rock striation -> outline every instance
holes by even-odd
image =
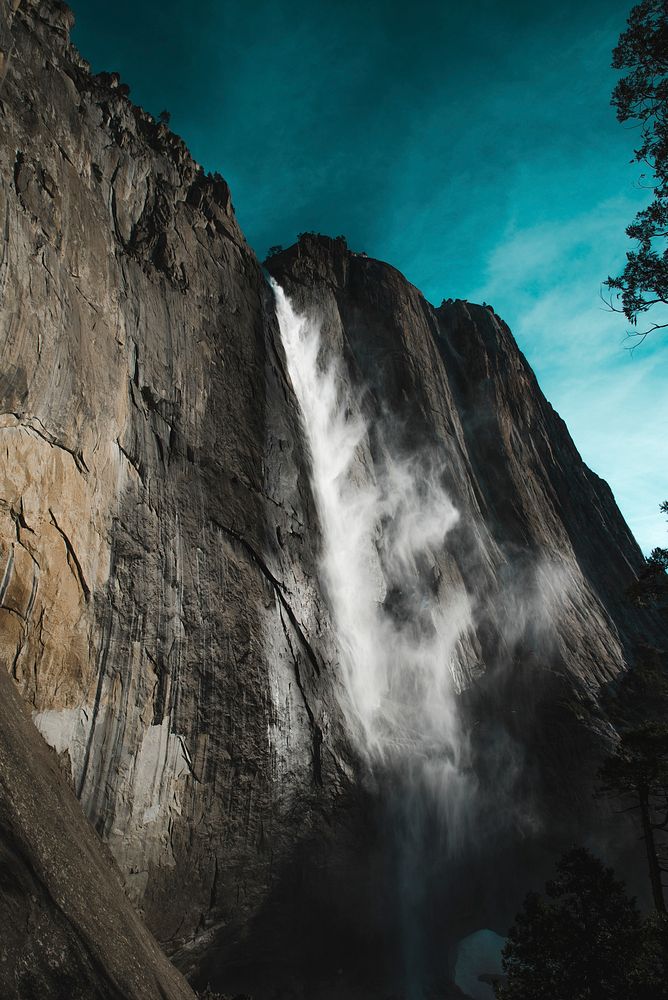
[[[379,956],[392,953],[379,795],[355,749],[341,704],[336,642],[318,573],[319,529],[302,429],[265,274],[238,227],[225,181],[200,170],[179,138],[134,105],[115,73],[95,76],[68,40],[73,16],[57,0],[24,0],[14,11],[3,1],[0,80],[0,657],[42,735],[59,756],[86,816],[115,858],[128,894],[152,932],[195,983],[271,997],[276,983],[293,997],[380,996]],[[308,235],[266,264],[301,309],[320,315],[328,345],[345,359],[346,376],[363,394],[372,425],[406,451],[439,455],[447,488],[463,516],[432,563],[442,586],[463,585],[475,605],[475,625],[462,654],[462,709],[471,723],[480,779],[504,824],[481,836],[475,895],[470,891],[473,860],[462,861],[457,918],[443,925],[452,940],[481,926],[504,926],[525,881],[582,825],[596,754],[614,734],[599,697],[632,660],[638,641],[665,642],[659,622],[626,606],[623,595],[643,561],[607,485],[584,466],[563,423],[547,402],[505,324],[488,308],[454,300],[434,309],[393,267],[350,252],[343,241]],[[33,760],[38,778],[54,766],[44,747]],[[67,840],[81,835],[55,821],[50,836]],[[5,701],[0,723],[11,728],[15,701]],[[18,833],[21,851],[33,851],[30,830]],[[507,878],[487,879],[507,857]],[[382,442],[371,435],[368,453],[379,457]],[[6,770],[3,794],[12,798],[12,774]]]

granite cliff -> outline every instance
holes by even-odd
[[[0,655],[37,728],[55,754],[96,834],[85,833],[62,780],[63,813],[44,798],[43,831],[0,819],[3,854],[30,857],[42,836],[63,844],[87,838],[90,863],[108,870],[115,914],[130,912],[113,867],[148,928],[194,983],[268,996],[372,996],[392,979],[393,925],[388,906],[381,792],[366,770],[342,708],[337,643],[319,573],[320,525],[309,479],[309,459],[267,278],[236,222],[227,185],[219,175],[205,175],[176,136],[133,104],[114,74],[94,75],[68,40],[73,16],[56,0],[2,1],[0,120]],[[476,605],[475,624],[462,647],[462,711],[471,724],[480,783],[503,822],[481,833],[480,844],[434,894],[435,911],[447,895],[458,900],[438,927],[449,945],[478,926],[503,926],[516,904],[518,890],[590,814],[589,784],[598,751],[614,735],[599,696],[627,666],[639,641],[663,642],[658,622],[625,606],[623,594],[643,560],[606,484],[584,466],[562,421],[547,403],[508,329],[490,309],[455,300],[434,309],[394,268],[349,251],[342,241],[307,235],[267,265],[300,309],[320,315],[330,350],[338,352],[370,418],[368,454],[373,465],[384,434],[406,453],[429,449],[443,457],[445,485],[463,517],[426,569],[444,594],[449,584],[464,587]],[[175,977],[157,996],[189,996],[134,917],[128,919],[141,941],[142,975]],[[20,722],[36,782],[47,782],[56,760]],[[25,774],[1,771],[4,800],[18,803]],[[73,944],[115,931],[73,923],[67,932]],[[16,700],[3,694],[2,739],[12,739]],[[55,899],[58,859],[40,873],[41,893]],[[56,966],[40,980],[43,997],[58,995]],[[29,997],[12,971],[4,986],[6,996]],[[32,891],[25,877],[11,890],[22,907]],[[509,860],[507,879],[488,880],[501,855]],[[152,997],[149,986],[120,994]],[[497,781],[506,765],[513,779]]]

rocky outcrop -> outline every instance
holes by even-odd
[[[3,997],[80,1000],[194,1000],[194,994],[151,938],[125,895],[114,862],[85,818],[54,753],[48,748],[35,729],[6,671],[0,671],[0,925],[3,931],[0,946],[0,992]]]
[[[394,947],[381,798],[360,765],[339,700],[338,654],[318,576],[319,528],[296,399],[286,372],[270,287],[237,225],[226,182],[202,172],[179,139],[132,103],[116,74],[94,75],[69,42],[70,12],[54,0],[24,0],[14,15],[3,71],[0,128],[0,656],[44,738],[60,756],[85,813],[113,854],[131,898],[156,937],[195,982],[271,997],[274,982],[300,997],[377,996]],[[545,400],[506,327],[490,309],[455,301],[434,309],[392,267],[349,252],[344,242],[308,236],[267,265],[302,308],[321,315],[330,348],[340,352],[373,420],[368,454],[379,455],[384,434],[400,450],[440,456],[445,484],[464,516],[433,563],[439,574],[465,588],[475,606],[475,625],[462,656],[462,706],[471,725],[479,775],[493,813],[509,817],[482,833],[473,877],[473,853],[434,895],[434,909],[458,899],[457,915],[438,926],[450,941],[482,925],[502,928],[534,866],[517,860],[518,843],[544,857],[581,824],[596,749],[612,734],[598,695],[624,668],[640,635],[659,641],[659,624],[626,608],[621,597],[642,559],[606,485],[584,467],[563,424]],[[72,964],[82,954],[80,925],[68,937]],[[29,831],[21,829],[21,850],[32,850]]]

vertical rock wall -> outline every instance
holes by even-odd
[[[31,708],[36,726],[66,761],[84,810],[113,851],[136,903],[163,944],[204,948],[217,929],[242,927],[267,896],[295,839],[295,815],[303,838],[349,784],[338,757],[348,755],[344,741],[328,736],[338,726],[336,702],[323,679],[330,653],[327,618],[313,580],[317,535],[293,396],[284,374],[270,291],[235,221],[227,185],[220,177],[205,177],[178,138],[130,103],[116,76],[93,77],[67,39],[72,17],[63,4],[27,0],[13,17],[14,52],[3,84],[0,128],[1,338],[0,345],[0,649],[3,660]]]

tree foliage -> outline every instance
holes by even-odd
[[[650,173],[641,175],[653,191],[653,199],[648,207],[640,211],[625,232],[636,244],[636,249],[627,253],[627,262],[620,276],[608,278],[606,284],[631,324],[635,327],[647,311],[654,308],[655,320],[636,334],[642,338],[654,330],[668,326],[668,0],[643,0],[630,12],[627,28],[622,34],[614,51],[612,64],[615,69],[629,71],[618,82],[613,92],[612,102],[620,122],[635,124],[639,129],[639,143],[634,152],[634,160],[646,166]]]
[[[645,847],[654,903],[657,912],[666,916],[663,877],[668,870],[668,845],[665,840],[668,829],[668,725],[657,723],[649,723],[624,733],[615,752],[609,756],[599,773],[601,783],[600,794],[616,798],[628,803],[628,811],[637,811]]]
[[[506,980],[495,987],[499,1000],[650,1000],[664,999],[659,952],[651,924],[643,921],[634,900],[629,898],[622,883],[616,880],[613,872],[584,848],[576,848],[565,854],[557,864],[557,877],[546,884],[544,897],[534,892],[529,894],[510,931],[503,954],[503,964]]]
[[[639,607],[650,607],[668,616],[668,549],[655,546],[637,580],[629,589],[628,594],[634,604]],[[664,501],[660,506],[662,513],[668,513],[668,501]]]

